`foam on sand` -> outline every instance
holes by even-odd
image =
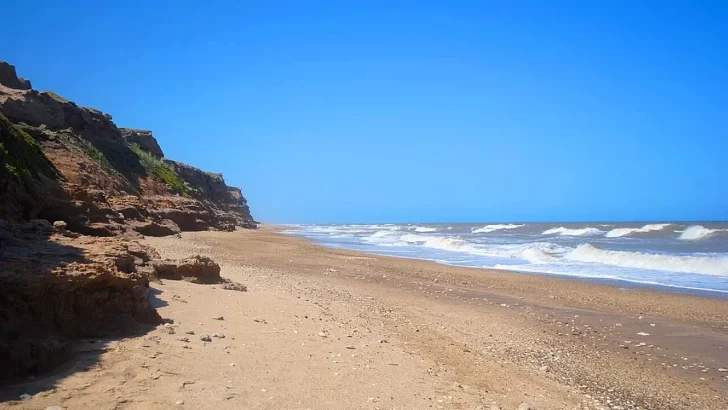
[[[640,228],[617,228],[610,231],[604,236],[612,238],[628,236],[639,233],[644,233],[656,231],[660,231],[673,224],[647,224]]]
[[[471,233],[487,233],[499,230],[504,230],[515,229],[524,226],[523,224],[495,224],[491,225],[487,225],[480,228],[475,228],[471,229]]]
[[[556,234],[566,236],[576,236],[595,235],[600,234],[604,232],[596,228],[584,228],[574,229],[563,227],[551,228],[541,233],[544,235],[552,235]]]

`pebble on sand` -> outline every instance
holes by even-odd
[[[206,342],[211,342],[212,340],[209,334],[203,334],[200,336],[200,340]]]
[[[222,316],[217,316],[212,318],[215,320],[224,320],[224,317]]]
[[[216,333],[218,332],[214,333],[210,336],[217,338],[225,338],[225,335],[222,333]]]
[[[25,393],[23,394],[22,394],[18,397],[22,400],[29,400],[32,396],[29,394]]]
[[[183,400],[179,400],[174,404],[179,405],[183,405],[184,403],[184,401]]]

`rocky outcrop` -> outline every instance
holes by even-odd
[[[69,341],[78,338],[117,336],[138,332],[144,325],[160,323],[161,319],[149,301],[148,292],[149,278],[143,271],[158,254],[153,250],[136,243],[116,238],[75,237],[68,234],[62,223],[52,224],[44,220],[36,220],[21,224],[0,223],[0,287],[2,294],[0,300],[0,379],[27,375],[48,369],[63,359],[68,352]]]
[[[31,84],[29,80],[26,80],[18,77],[14,66],[9,64],[5,62],[0,61],[0,84],[5,86],[9,88],[26,90],[31,88]]]
[[[158,158],[163,158],[164,154],[156,139],[153,136],[151,131],[145,130],[140,130],[125,128],[120,129],[123,139],[129,144],[137,144],[141,149],[150,153]]]
[[[153,265],[154,270],[160,279],[184,280],[195,283],[210,284],[221,283],[222,279],[220,276],[220,266],[209,258],[197,255],[187,259],[179,261],[169,260],[159,261],[155,261]]]
[[[0,218],[18,220],[38,217],[66,222],[72,231],[90,235],[105,236],[134,234],[173,235],[181,231],[210,229],[231,230],[236,227],[255,228],[256,224],[239,189],[227,186],[222,175],[205,172],[197,168],[163,158],[163,151],[150,131],[116,127],[110,115],[94,109],[80,106],[53,93],[18,87],[14,68],[6,64],[2,71],[8,79],[0,87],[0,113],[4,114],[3,131],[10,130],[32,144],[52,171],[31,169],[25,184],[0,186],[0,192],[17,193],[16,199],[0,206]],[[14,160],[15,151],[9,151],[7,156],[0,153],[0,161]]]
[[[240,190],[227,186],[222,176],[162,158],[163,152],[150,131],[117,128],[110,115],[91,108],[82,107],[53,93],[30,89],[30,83],[17,77],[14,67],[0,62],[0,379],[24,376],[53,368],[69,351],[69,343],[77,338],[118,336],[132,334],[162,321],[150,302],[149,281],[165,277],[182,279],[197,283],[221,283],[225,289],[245,290],[245,286],[221,279],[219,266],[207,258],[195,257],[182,261],[159,262],[159,254],[133,240],[140,235],[159,236],[175,235],[184,230],[233,230],[238,226],[254,228],[255,224]]]

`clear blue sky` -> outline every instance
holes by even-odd
[[[78,103],[110,112],[119,126],[152,129],[168,157],[224,174],[229,184],[242,186],[255,217],[266,222],[649,220],[728,220],[728,1],[497,1],[449,2],[343,1],[244,1],[236,2],[134,1],[115,2],[5,0],[0,59],[9,61],[39,89],[51,89]]]

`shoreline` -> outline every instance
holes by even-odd
[[[327,408],[449,408],[514,409],[525,403],[534,409],[547,409],[728,408],[728,361],[728,300],[639,289],[626,292],[614,286],[550,277],[444,265],[429,261],[390,257],[325,247],[300,237],[281,233],[266,225],[259,230],[183,232],[181,237],[147,238],[141,242],[156,248],[163,258],[177,259],[196,254],[210,257],[222,266],[221,276],[248,285],[248,292],[232,292],[214,286],[167,280],[152,285],[155,305],[166,323],[143,335],[112,341],[92,363],[82,355],[51,386],[43,377],[15,387],[17,394],[30,391],[33,397],[12,407],[22,409],[58,405],[69,408],[151,409],[202,408]],[[201,342],[200,335],[224,333],[224,338]]]
[[[424,257],[402,256],[348,248],[344,247],[333,246],[299,234],[286,232],[292,229],[284,225],[261,225],[261,228],[270,230],[285,235],[300,238],[330,249],[338,249],[385,257],[425,261],[447,266],[477,269],[522,275],[534,275],[544,277],[560,278],[587,282],[628,289],[639,289],[676,294],[692,295],[722,299],[728,299],[728,290],[723,290],[695,287],[663,284],[652,282],[613,278],[592,277],[592,276],[516,270],[501,269],[487,266],[477,267],[453,263]]]

